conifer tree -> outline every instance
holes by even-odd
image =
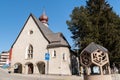
[[[101,45],[105,47],[109,50],[110,54],[111,62],[120,62],[120,17],[114,12],[113,12],[112,8],[108,2],[104,0],[87,0],[86,2],[86,6],[76,7],[73,10],[71,15],[70,16],[71,20],[67,20],[66,22],[69,27],[68,29],[70,30],[73,35],[71,36],[75,42],[76,45],[80,45],[79,46],[81,52],[89,43],[94,42]]]

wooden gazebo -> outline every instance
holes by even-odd
[[[91,43],[81,52],[80,59],[81,64],[84,68],[84,73],[85,73],[84,77],[85,75],[85,80],[111,80],[111,75],[110,75],[111,73],[109,63],[108,50],[102,46],[94,43],[93,41],[92,43]]]

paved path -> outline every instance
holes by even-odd
[[[112,74],[112,80],[120,80],[120,74]]]
[[[0,68],[0,80],[5,80],[3,79],[8,80],[11,78],[11,75],[8,74],[7,71],[4,70]]]
[[[10,74],[5,70],[0,68],[0,80],[84,80],[80,78],[82,77],[76,76],[66,76],[52,75],[37,75],[31,74],[27,75],[21,74],[12,74],[14,73]]]
[[[66,76],[52,75],[35,75],[33,74],[29,75],[19,74],[12,74],[14,73],[10,74],[5,70],[0,68],[0,80],[83,80],[82,77],[78,76]],[[112,80],[120,80],[120,74],[112,74]]]
[[[51,75],[35,75],[33,74],[29,75],[25,75],[21,74],[23,75],[19,74],[10,74],[17,80],[84,80],[80,77],[76,76],[65,76]]]

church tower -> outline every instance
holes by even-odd
[[[39,19],[44,25],[48,27],[48,17],[45,12],[44,10],[43,12]]]

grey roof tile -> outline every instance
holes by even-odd
[[[91,42],[82,52],[84,51],[90,53],[91,53],[96,50],[98,49],[103,51],[104,52],[108,52],[108,50],[102,46],[97,44],[93,42]]]
[[[63,34],[59,32],[60,33],[54,33],[47,27],[41,22],[40,23],[39,19],[37,19],[33,14],[32,16],[34,19],[36,23],[36,25],[37,23],[40,30],[43,34],[48,40],[50,42],[48,46],[49,47],[54,47],[61,46],[65,46],[70,47],[69,43],[67,41],[63,35]]]

